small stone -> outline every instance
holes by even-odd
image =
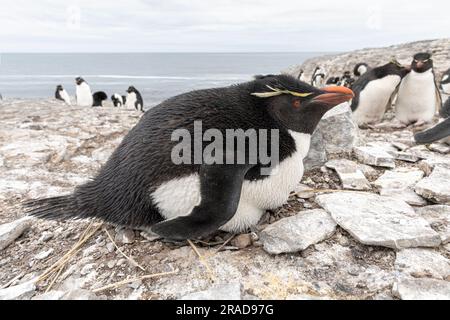
[[[411,205],[423,206],[427,204],[426,200],[417,195],[414,191],[414,186],[423,178],[424,174],[422,170],[413,170],[406,168],[399,168],[392,171],[387,171],[373,183],[379,190],[380,195],[385,196],[390,196],[404,201]]]
[[[309,199],[315,196],[315,193],[311,190],[314,189],[304,184],[298,184],[293,192],[296,195],[300,198],[305,199]]]
[[[364,175],[359,169],[358,164],[352,161],[345,159],[341,159],[337,160],[333,160],[326,162],[325,166],[332,169],[336,171],[342,183],[344,189],[357,190],[371,190],[371,186]]]
[[[83,267],[80,272],[81,275],[86,275],[90,273],[90,272],[94,270],[94,268],[95,264],[88,264],[84,266]]]
[[[28,216],[22,218],[9,223],[4,224],[0,225],[0,250],[4,249],[9,245],[17,238],[21,235],[28,229],[30,228],[32,218]]]
[[[265,251],[271,254],[276,254],[301,251],[312,245],[328,238],[335,232],[336,224],[326,211],[319,209],[315,209],[301,212],[294,216],[282,219],[264,229],[260,234],[260,240],[263,245]]]
[[[114,268],[116,264],[116,261],[115,260],[111,260],[107,262],[107,267],[110,269]]]
[[[142,284],[142,280],[136,280],[136,281],[129,283],[128,286],[133,289],[138,289]]]
[[[53,233],[46,231],[44,231],[38,241],[38,242],[43,243],[41,242],[46,242],[53,238]]]
[[[406,300],[450,300],[450,282],[448,281],[434,279],[424,278],[412,279],[414,278],[400,278],[394,285],[392,290],[394,295],[401,299]]]
[[[131,229],[121,229],[117,231],[115,237],[115,241],[122,244],[130,244],[134,242],[135,238],[135,234],[133,230]]]
[[[241,249],[245,248],[251,245],[252,243],[251,235],[249,234],[241,234],[237,236],[231,241],[231,245]]]
[[[120,266],[124,264],[125,262],[126,264],[126,259],[122,258],[117,261],[117,266]]]
[[[106,246],[107,249],[109,253],[111,253],[115,251],[115,247],[113,243],[108,243]]]
[[[450,243],[450,206],[442,205],[431,205],[433,206],[428,206],[416,209],[416,213],[422,217],[429,222],[431,226],[440,236],[443,244]]]
[[[438,152],[444,154],[450,153],[450,145],[445,144],[441,143],[433,143],[428,146],[428,147],[431,151]]]
[[[409,148],[410,146],[410,145],[400,142],[396,141],[393,141],[392,144],[395,148],[401,151],[403,151]]]
[[[353,237],[363,244],[381,246],[397,249],[412,247],[434,247],[439,246],[441,242],[440,237],[430,226],[426,220],[421,217],[405,202],[394,198],[376,195],[376,194],[352,192],[337,192],[330,194],[323,194],[316,197],[316,202],[331,214],[332,218],[344,229],[350,233]]]
[[[48,292],[46,292],[44,293],[33,297],[31,300],[61,300],[63,297],[67,292],[63,291],[56,290],[52,290]]]
[[[415,191],[420,195],[425,198],[436,203],[442,204],[446,204],[450,205],[450,169],[444,168],[437,165],[429,177],[425,178],[418,183],[415,187]]]
[[[76,289],[70,291],[64,296],[62,300],[99,300],[99,297],[97,296],[92,292],[87,290],[81,289]]]
[[[374,147],[369,147],[355,147],[354,150],[356,156],[359,161],[365,164],[370,165],[381,167],[391,168],[395,168],[395,162],[392,156],[382,149]]]
[[[216,285],[206,290],[202,291],[195,292],[187,294],[181,297],[180,300],[242,300],[241,291],[241,287],[240,283],[230,283],[228,284],[222,284]]]
[[[419,161],[420,160],[419,157],[407,152],[397,151],[388,151],[388,153],[394,157],[397,160],[413,163],[415,163]]]
[[[153,242],[151,241],[155,241],[162,238],[161,237],[161,236],[157,234],[152,232],[153,231],[147,230],[149,231],[142,231],[140,234],[141,236],[147,240]]]
[[[395,267],[397,271],[406,273],[414,277],[420,276],[423,277],[430,277],[438,279],[446,279],[450,274],[450,261],[437,252],[430,249],[414,248],[409,249],[405,249],[398,252],[395,262]]]
[[[42,260],[47,258],[52,252],[53,254],[54,249],[52,248],[48,249],[50,250],[43,251],[39,253],[34,256],[34,259],[38,260]]]

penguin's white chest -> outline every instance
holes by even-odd
[[[89,107],[93,105],[93,99],[91,91],[89,85],[83,82],[82,84],[76,86],[76,95],[77,105],[80,106],[85,106],[83,107],[89,106]]]
[[[231,220],[221,227],[222,230],[233,232],[242,231],[249,227],[257,224],[261,217],[267,209],[274,209],[283,205],[287,200],[290,193],[300,181],[304,173],[303,160],[308,153],[311,135],[294,132],[290,132],[296,143],[296,151],[289,157],[280,162],[274,170],[276,174],[270,175],[261,180],[251,181],[245,180],[242,186],[241,195],[237,211]],[[181,216],[189,215],[194,207],[201,202],[200,181],[199,174],[192,174],[192,175],[168,181],[159,186],[151,195],[153,201],[166,219],[171,219]]]
[[[431,69],[423,73],[419,73],[412,71],[405,77],[400,85],[395,111],[397,119],[406,124],[417,122],[428,122],[432,120],[436,110],[436,88],[434,80],[434,75]]]
[[[137,100],[137,97],[135,92],[132,92],[127,94],[126,103],[126,105],[125,105],[127,109],[135,109],[135,104]]]
[[[69,96],[65,89],[61,90],[60,91],[60,95],[62,99],[63,99],[66,104],[71,105],[71,101]]]
[[[371,124],[380,122],[386,110],[387,105],[395,89],[401,81],[401,77],[397,75],[388,75],[388,76],[378,79],[369,82],[364,89],[360,92],[359,101],[357,108],[353,114],[353,118],[358,125],[367,124]]]

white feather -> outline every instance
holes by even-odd
[[[93,105],[93,98],[91,90],[89,86],[86,82],[82,82],[81,84],[76,86],[76,97],[77,105],[80,106],[85,106],[83,107],[89,106],[89,107]]]
[[[125,105],[127,109],[135,109],[135,103],[137,100],[136,93],[134,92],[132,92],[127,94],[126,103]]]
[[[69,96],[65,89],[61,89],[63,90],[59,90],[61,91],[59,92],[61,97],[67,105],[71,105],[71,101]]]

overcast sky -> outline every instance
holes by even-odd
[[[369,4],[365,1],[347,0],[292,0],[288,1],[278,0],[130,0],[124,1],[100,0],[0,0],[0,52],[140,52],[144,51],[173,52],[240,52],[273,51],[341,51],[360,48],[381,46],[417,40],[450,37],[450,2],[430,0],[376,0]]]

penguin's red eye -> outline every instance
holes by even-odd
[[[293,103],[293,107],[295,108],[299,108],[301,106],[301,102],[298,100],[294,100]]]

